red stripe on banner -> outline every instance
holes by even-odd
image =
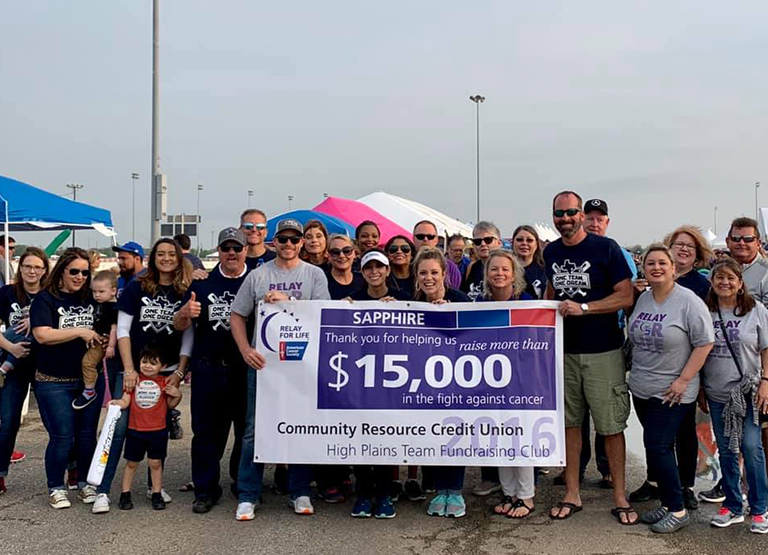
[[[510,311],[510,318],[511,326],[555,326],[556,320],[556,314],[555,309],[514,309]]]

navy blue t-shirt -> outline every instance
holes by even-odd
[[[248,270],[251,271],[276,258],[275,252],[268,249],[260,256],[256,257],[246,257],[246,265]]]
[[[389,276],[396,287],[392,287],[399,290],[405,294],[409,295],[409,298],[412,298],[414,293],[414,279],[412,275],[406,278],[399,278],[393,275]]]
[[[24,306],[18,301],[15,290],[15,286],[11,285],[7,285],[0,288],[0,321],[4,322],[8,328],[12,328],[22,321],[29,313],[29,308],[31,301],[37,295],[27,293],[28,300]],[[21,365],[25,369],[34,367],[34,356],[31,354],[16,362],[16,369],[19,370]],[[31,329],[28,333],[29,341],[32,342]]]
[[[525,268],[526,292],[534,299],[543,299],[547,283],[547,277],[543,267],[538,265],[536,262],[532,262]]]
[[[469,298],[473,301],[482,295],[484,286],[483,284],[484,278],[484,263],[482,260],[478,260],[473,263],[468,272],[463,278],[460,289],[469,296]]]
[[[54,329],[93,328],[94,318],[94,301],[89,297],[87,301],[82,300],[80,294],[59,293],[59,297],[55,297],[47,291],[43,291],[36,296],[30,307],[30,324],[32,328],[39,327],[50,327]],[[42,345],[33,341],[33,351],[36,358],[38,370],[43,374],[55,377],[72,379],[82,377],[82,359],[87,350],[86,342],[78,337],[67,342],[53,345]]]
[[[583,241],[573,246],[565,246],[561,238],[549,244],[544,253],[546,275],[554,290],[556,300],[563,301],[570,300],[580,304],[603,299],[611,295],[615,285],[622,281],[631,279],[632,275],[620,246],[612,239],[588,233]],[[623,334],[619,327],[617,311],[610,313],[568,317],[564,319],[564,352],[573,354],[600,353],[620,348],[623,343]]]
[[[523,300],[537,300],[526,291],[523,291],[518,299],[510,297],[507,301]],[[476,299],[476,302],[495,302],[495,300],[491,298],[487,298],[482,295]]]
[[[391,288],[388,288],[387,293],[381,297],[377,298],[373,298],[369,293],[367,284],[363,283],[363,287],[349,296],[354,300],[359,301],[364,301],[379,300],[379,298],[388,297],[392,297],[397,300],[408,301],[412,300],[411,296],[402,291]]]
[[[465,293],[459,290],[451,288],[446,288],[443,298],[445,301],[452,302],[472,302],[472,299]],[[421,300],[421,302],[427,302],[429,301]]]
[[[695,269],[692,269],[687,273],[677,278],[676,283],[694,292],[697,296],[706,301],[711,285],[709,280]]]
[[[150,295],[142,289],[140,280],[134,280],[127,285],[118,302],[118,310],[133,316],[130,332],[131,350],[134,366],[137,370],[140,360],[139,355],[141,351],[148,343],[152,342],[165,350],[169,367],[173,366],[178,363],[181,344],[182,333],[175,330],[173,324],[174,315],[181,307],[181,298],[175,290],[172,285],[158,285],[154,296]]]
[[[328,288],[331,300],[340,300],[349,297],[354,293],[366,286],[365,282],[361,274],[356,272],[352,272],[352,281],[347,286],[336,281],[331,272],[330,271],[325,274],[328,282]]]

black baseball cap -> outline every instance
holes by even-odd
[[[603,214],[607,216],[608,214],[608,207],[607,203],[603,200],[599,199],[591,199],[586,202],[584,208],[584,214],[594,210],[599,211]]]

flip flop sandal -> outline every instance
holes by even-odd
[[[535,506],[530,507],[525,504],[523,500],[518,499],[514,504],[512,509],[506,514],[507,518],[518,519],[522,519],[527,517],[535,511]],[[514,510],[519,508],[523,508],[527,510],[527,513],[519,516],[514,516],[513,514]]]
[[[627,507],[616,507],[610,510],[612,516],[613,515],[621,525],[626,526],[630,526],[635,525],[640,523],[640,519],[639,515],[633,507],[629,506]],[[629,521],[629,515],[634,513],[638,517],[633,521]],[[623,514],[627,515],[627,521],[622,521],[621,516]]]
[[[492,514],[499,516],[507,516],[509,512],[513,510],[516,502],[509,496],[503,495],[501,502],[496,505],[492,508]],[[509,504],[509,509],[505,511],[502,509]],[[501,506],[501,512],[496,510]]]
[[[583,506],[568,502],[560,501],[556,506],[558,509],[558,514],[552,514],[551,511],[549,515],[551,519],[556,520],[566,520],[575,514],[583,510]],[[560,516],[560,510],[563,508],[568,508],[569,510],[568,514],[564,516]]]

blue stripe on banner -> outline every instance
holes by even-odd
[[[476,311],[463,311],[458,312],[458,316],[459,328],[475,328],[498,327],[506,327],[510,325],[509,314],[509,310],[478,310]]]

